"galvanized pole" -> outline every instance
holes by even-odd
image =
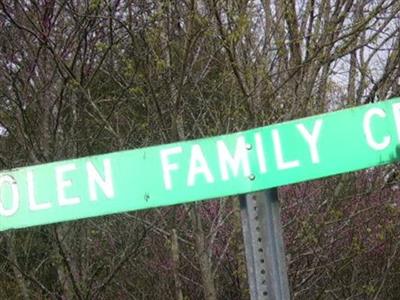
[[[273,188],[260,192],[240,196],[241,215],[246,257],[251,300],[259,300],[263,299],[274,300],[286,300],[290,298],[287,270],[283,241],[282,228],[280,213],[280,207],[277,194],[277,189]]]

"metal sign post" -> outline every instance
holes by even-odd
[[[274,300],[285,300],[290,298],[288,279],[283,240],[279,201],[277,194],[277,188],[264,190],[264,191],[240,196],[241,215],[246,257],[251,300],[259,300],[263,299]]]

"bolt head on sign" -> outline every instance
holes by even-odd
[[[164,206],[251,192],[371,167],[396,161],[399,155],[400,133],[400,98],[290,121],[226,135],[93,156],[4,171],[0,172],[0,230],[19,228],[135,210]]]

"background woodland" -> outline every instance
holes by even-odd
[[[182,0],[178,1],[134,0],[0,0],[0,168],[5,169],[227,133],[377,101],[400,95],[400,0]],[[208,299],[249,299],[238,198],[230,197],[206,202],[128,213],[0,233],[0,299]],[[397,299],[400,294],[400,210],[398,165],[377,168],[279,188],[292,299]]]

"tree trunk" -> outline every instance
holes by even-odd
[[[204,299],[209,300],[217,300],[217,294],[214,282],[213,274],[211,264],[206,245],[204,231],[200,216],[198,210],[197,204],[194,204],[191,211],[191,218],[195,236],[195,242],[196,252],[199,260],[202,282],[204,290]]]
[[[173,230],[172,228],[171,243],[171,249],[173,264],[173,273],[175,285],[176,299],[179,300],[183,300],[182,283],[179,277],[178,271],[179,267],[179,248],[177,232],[175,228]]]
[[[18,285],[20,289],[20,293],[21,299],[28,300],[30,299],[28,289],[22,273],[20,271],[15,248],[15,234],[13,233],[9,233],[6,239],[8,250],[8,256],[10,260],[12,263],[12,269]]]

